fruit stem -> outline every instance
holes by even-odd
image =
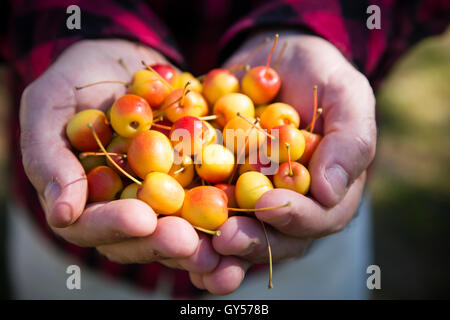
[[[277,55],[277,59],[274,64],[273,69],[277,69],[281,61],[287,47],[288,43],[287,41],[284,41],[283,46],[278,56]]]
[[[248,72],[251,68],[250,65],[246,64],[236,64],[238,65],[233,65],[227,68],[226,70],[230,71],[228,72],[234,73],[241,70],[244,70]]]
[[[315,85],[314,88],[314,112],[312,121],[310,130],[311,134],[314,130],[315,122],[316,122],[317,104],[317,85]]]
[[[128,68],[122,58],[119,58],[118,61],[119,65],[127,72],[130,77],[132,77],[133,74],[132,73]]]
[[[268,137],[273,140],[275,137],[267,132],[263,129],[257,126],[256,123],[252,123],[252,121],[243,115],[239,112],[237,112],[236,115],[242,118],[259,131],[263,133]],[[257,118],[257,119],[259,123],[259,118]]]
[[[197,77],[196,78],[198,81],[202,83],[204,80],[207,74],[203,74]]]
[[[266,231],[265,225],[263,221],[259,221],[261,222],[264,233],[266,240],[268,253],[269,259],[269,278],[268,289],[272,289],[273,287],[272,274],[273,276],[273,268],[272,255],[270,242],[268,236],[267,229]]]
[[[110,162],[123,174],[131,180],[140,186],[142,186],[142,182],[138,180],[132,176],[117,164],[110,156],[104,147],[91,123],[87,123],[87,125],[91,131],[98,145]]]
[[[84,85],[75,87],[76,90],[80,90],[89,87],[94,86],[100,84],[121,84],[127,87],[130,83],[125,81],[115,80],[107,80],[103,81],[99,81]]]
[[[212,115],[200,117],[197,118],[204,121],[214,120],[218,118],[224,116],[221,114],[217,115]]]
[[[318,108],[316,114],[316,122],[318,118],[323,112],[323,109],[322,108]],[[305,129],[305,130],[309,131],[311,128],[312,122],[312,120]]]
[[[152,126],[163,129],[169,130],[173,129],[169,126],[161,125],[162,124],[153,123]]]
[[[181,101],[182,97],[180,97],[178,98],[169,104],[164,106],[160,109],[159,108],[157,115],[156,113],[155,117],[160,117],[163,112],[167,109],[171,107],[173,105],[180,101]],[[186,94],[190,92],[189,89]]]
[[[229,72],[230,71],[231,72],[239,70],[242,66],[246,66],[249,61],[263,48],[265,44],[267,44],[270,40],[269,36],[268,38],[267,36],[263,41],[254,48],[241,62],[235,65],[233,65],[227,68]]]
[[[276,34],[275,37],[272,48],[270,52],[269,56],[267,60],[266,67],[266,73],[270,67],[270,63],[272,56],[274,52],[275,47],[279,36],[280,35]]]
[[[221,232],[218,230],[210,230],[202,228],[197,226],[192,226],[196,229],[200,231],[214,236],[214,235],[216,236],[220,236]]]
[[[291,176],[292,178],[293,174],[291,162],[290,149],[290,144],[288,143],[285,144],[287,149],[288,154],[288,158],[289,172],[289,176]]]
[[[189,93],[189,89],[188,88],[191,84],[191,80],[188,80],[185,85],[183,91],[182,98],[181,96],[180,106],[182,107],[184,106],[184,102],[185,96]]]
[[[236,162],[234,165],[233,170],[229,178],[228,183],[229,184],[231,184],[233,180],[235,174],[242,157],[245,153],[246,147],[247,149],[248,139],[252,131],[260,121],[257,117],[254,122],[255,123],[253,123],[247,119],[245,120],[248,121],[252,126],[252,127],[248,129],[245,135],[245,138],[244,145],[241,149],[238,155],[237,154]],[[240,115],[239,111],[237,114]]]
[[[228,208],[229,211],[242,212],[257,212],[264,211],[273,210],[277,209],[291,206],[291,202],[288,202],[282,205],[268,207],[262,208],[247,209],[243,208]]]
[[[83,152],[79,154],[79,156],[81,159],[85,158],[89,156],[104,156],[106,155],[102,152]],[[128,156],[126,154],[116,153],[109,152],[107,153],[111,156],[119,156],[125,158]]]
[[[185,169],[185,167],[182,167],[172,173],[174,174],[175,175],[184,171]]]
[[[159,116],[153,118],[153,123],[162,121],[164,119],[163,115],[159,115]]]
[[[174,89],[163,77],[150,66],[144,61],[142,60],[141,62],[148,70],[153,72],[159,79],[162,83],[166,85],[171,91]]]

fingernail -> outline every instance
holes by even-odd
[[[60,184],[55,181],[51,181],[46,187],[44,191],[44,197],[48,210],[52,211],[56,201],[61,194],[61,189]]]
[[[259,243],[259,240],[257,239],[253,239],[249,244],[246,249],[245,249],[241,251],[240,256],[245,256],[251,253]]]
[[[49,223],[55,227],[65,227],[71,223],[72,219],[72,209],[70,205],[66,202],[56,202],[60,196],[62,191],[60,186],[58,182],[54,181],[47,185],[44,191],[44,198],[47,206]]]
[[[348,175],[344,169],[339,165],[333,165],[328,168],[327,168],[325,173],[325,177],[331,186],[332,189],[336,196],[339,200],[343,197],[347,189],[348,182],[349,180]]]

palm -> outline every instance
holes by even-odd
[[[102,40],[104,41],[86,42],[80,43],[65,51],[48,71],[56,77],[60,77],[65,86],[54,94],[61,96],[71,96],[76,86],[84,85],[98,81],[109,80],[129,81],[131,77],[127,70],[119,64],[118,60],[122,59],[126,67],[132,72],[142,68],[141,61],[143,60],[149,63],[163,62],[168,63],[162,56],[153,51],[137,46],[131,46],[123,41],[111,40]],[[74,110],[67,110],[68,113],[88,108],[95,108],[106,110],[114,101],[118,97],[125,93],[125,86],[121,84],[103,84],[80,90],[74,92]]]
[[[298,110],[301,118],[301,126],[305,127],[313,118],[313,86],[318,85],[318,102],[323,111],[317,131],[323,134],[323,139],[311,160],[309,167],[312,179],[311,197],[307,197],[289,190],[277,189],[265,193],[257,203],[257,207],[269,207],[291,202],[291,207],[261,212],[257,212],[256,217],[274,227],[269,229],[269,236],[277,246],[271,251],[277,254],[276,259],[282,259],[300,254],[308,243],[305,239],[321,237],[342,229],[352,217],[360,200],[365,179],[364,172],[374,155],[375,142],[374,98],[370,87],[365,77],[354,69],[333,45],[318,37],[306,35],[296,32],[282,31],[280,38],[280,48],[286,40],[288,44],[282,58],[276,68],[282,81],[281,90],[276,100],[290,104]],[[251,219],[240,217],[234,217],[221,226],[222,236],[213,240],[214,249],[223,254],[233,254],[254,262],[260,262],[266,260],[265,240],[260,225]],[[267,32],[251,37],[225,65],[239,64],[246,59],[255,47],[267,37],[272,37],[276,32]],[[271,47],[267,45],[249,61],[250,66],[265,65]],[[277,64],[277,49],[272,60]],[[238,240],[233,234],[241,234]]]
[[[80,214],[84,206],[87,190],[82,167],[69,149],[65,134],[65,126],[69,119],[79,110],[90,108],[98,108],[104,110],[111,105],[116,98],[125,92],[125,86],[116,84],[97,86],[78,91],[73,88],[78,85],[103,80],[129,80],[129,74],[118,64],[117,59],[122,58],[131,70],[137,69],[141,59],[154,60],[159,56],[138,49],[130,50],[129,44],[122,41],[111,41],[81,42],[66,50],[59,58],[45,73],[26,89],[23,96],[21,110],[21,122],[22,134],[21,139],[24,165],[28,175],[42,197],[45,197],[45,189],[49,182],[48,178],[58,177],[59,164],[66,164],[66,170],[60,182],[64,188],[73,189],[72,195],[67,195],[69,203],[74,206],[72,221]],[[36,162],[36,154],[42,153],[45,146],[46,158],[49,163],[44,165]],[[50,223],[57,227],[64,223],[64,218],[56,216],[50,216]],[[41,170],[49,170],[44,175]],[[72,185],[72,181],[79,181]]]
[[[193,272],[203,273],[212,271],[218,263],[220,257],[212,249],[211,242],[202,235],[198,235],[188,222],[178,217],[165,217],[157,220],[153,210],[142,201],[131,199],[94,203],[85,207],[87,195],[86,176],[77,158],[73,153],[65,136],[65,126],[69,119],[79,110],[90,108],[107,109],[117,97],[125,93],[125,86],[118,84],[104,84],[76,91],[74,87],[98,81],[107,80],[116,80],[129,81],[130,75],[116,62],[121,57],[132,73],[141,68],[142,59],[149,64],[167,62],[161,55],[152,50],[126,41],[116,40],[82,41],[67,49],[49,69],[25,90],[21,104],[21,139],[24,167],[29,178],[37,190],[46,213],[47,220],[53,231],[68,241],[81,246],[95,247],[110,259],[122,263],[145,263],[159,261],[171,266],[185,268]]]

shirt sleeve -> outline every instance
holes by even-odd
[[[157,50],[176,63],[182,62],[182,57],[179,53],[173,40],[167,29],[162,22],[146,4],[137,0],[120,1],[116,0],[43,0],[39,1],[12,0],[8,2],[9,17],[6,26],[6,32],[2,40],[0,51],[3,58],[18,72],[25,84],[38,77],[58,56],[62,51],[75,42],[84,39],[109,38],[118,38],[127,39],[145,44]],[[69,29],[66,22],[75,11],[67,9],[77,5],[80,11],[80,28]]]
[[[381,78],[395,60],[411,46],[424,37],[444,31],[448,23],[450,15],[450,1],[444,0],[354,1],[350,0],[285,0],[270,3],[258,8],[232,26],[222,39],[221,46],[225,51],[236,46],[249,32],[259,28],[282,27],[296,28],[310,32],[326,39],[335,45],[349,61],[353,63],[357,68],[372,80]],[[379,9],[380,20],[380,29],[368,29],[368,19]],[[369,6],[376,6],[373,10],[368,10]]]

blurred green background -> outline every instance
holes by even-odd
[[[447,237],[450,233],[450,29],[445,35],[424,40],[399,61],[377,94],[377,109],[379,117],[379,136],[376,162],[369,185],[372,195],[374,213],[375,263],[381,267],[381,290],[375,290],[374,299],[435,298],[450,298],[450,242]],[[4,84],[5,68],[1,67],[0,72],[0,164],[0,247],[0,298],[7,298],[9,294],[5,264],[5,201],[8,197],[10,181],[8,161],[8,124],[9,96]]]
[[[445,34],[424,40],[399,61],[377,94],[377,111],[379,115],[379,137],[375,169],[369,185],[372,195],[374,213],[375,261],[380,266],[382,275],[382,290],[375,292],[375,298],[450,298],[450,96],[450,29]]]

